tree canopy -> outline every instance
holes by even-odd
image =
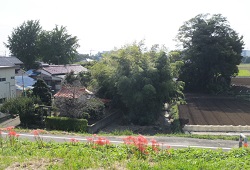
[[[231,28],[227,19],[220,14],[211,15],[207,14],[200,14],[195,17],[185,22],[183,26],[180,27],[177,37],[178,41],[183,45],[183,49],[182,53],[184,62],[185,63],[181,69],[180,80],[184,81],[187,89],[195,91],[212,92],[218,93],[224,91],[230,87],[231,76],[234,76],[238,71],[237,65],[240,64],[242,56],[241,55],[244,43],[242,39],[244,38],[238,35],[238,33]]]
[[[50,89],[44,81],[45,80],[38,79],[36,83],[32,86],[35,87],[31,90],[33,90],[33,94],[35,97],[39,97],[41,99],[42,103],[46,105],[51,106],[52,102],[52,98],[51,98],[52,96],[51,91]]]
[[[18,27],[14,29],[11,35],[12,36],[8,36],[8,42],[4,45],[10,50],[11,54],[15,56],[23,62],[25,67],[29,69],[30,68],[32,67],[35,62],[38,58],[39,54],[39,48],[37,44],[39,35],[42,29],[38,20],[27,20],[29,21],[25,22]]]
[[[61,27],[56,26],[52,31],[42,31],[42,32],[39,37],[39,40],[40,54],[44,62],[56,64],[66,64],[70,63],[74,60],[77,55],[77,51],[76,51],[79,46],[77,37],[72,35],[68,34],[66,27],[61,26]]]
[[[91,81],[96,83],[97,87],[97,94],[102,98],[113,99],[113,106],[122,109],[128,121],[138,124],[151,124],[158,118],[164,103],[170,101],[177,96],[177,92],[181,85],[174,81],[172,75],[172,71],[167,57],[164,51],[153,49],[145,52],[142,44],[134,44],[132,45],[128,45],[120,49],[105,54],[103,59],[92,67],[91,72],[94,79]]]
[[[44,62],[56,64],[68,64],[74,61],[77,54],[77,49],[79,46],[77,37],[70,35],[67,31],[66,27],[62,26],[57,26],[51,31],[42,30],[39,21],[35,20],[30,20],[25,22],[18,27],[13,30],[12,34],[8,38],[8,42],[4,44],[10,51],[12,55],[13,55],[20,59],[24,64],[27,69],[33,68],[35,61],[40,60]]]

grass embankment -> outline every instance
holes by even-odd
[[[226,152],[221,150],[199,149],[190,148],[182,149],[162,149],[160,144],[155,143],[146,147],[144,140],[137,140],[137,142],[142,141],[141,145],[134,142],[116,146],[111,144],[98,142],[94,143],[82,143],[73,140],[62,143],[41,143],[37,137],[37,142],[23,141],[16,139],[14,143],[8,138],[3,140],[2,139],[0,150],[0,169],[50,169],[100,169],[179,169],[250,169],[250,149],[236,149]]]
[[[238,75],[239,77],[243,77],[250,76],[250,64],[242,64],[238,65],[239,72]]]

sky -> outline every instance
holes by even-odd
[[[24,22],[28,20],[39,20],[43,29],[48,31],[53,29],[57,25],[66,27],[70,35],[78,37],[80,46],[77,52],[88,54],[111,50],[115,48],[119,48],[127,44],[143,40],[148,48],[154,44],[164,45],[170,50],[176,49],[176,43],[174,39],[178,32],[179,27],[186,21],[201,13],[220,14],[227,18],[232,28],[237,32],[244,37],[245,49],[250,49],[250,1],[248,0],[157,0],[0,0],[1,7],[0,12],[0,55],[9,55],[9,51],[4,45],[14,28],[16,28]]]

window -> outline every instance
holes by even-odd
[[[15,79],[14,75],[13,77],[12,75],[11,79]]]
[[[6,81],[6,78],[0,78],[0,82],[5,81]]]

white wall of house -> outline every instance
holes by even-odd
[[[1,103],[5,100],[14,97],[16,97],[16,93],[15,78],[15,69],[14,67],[4,66],[0,66],[0,103]]]

